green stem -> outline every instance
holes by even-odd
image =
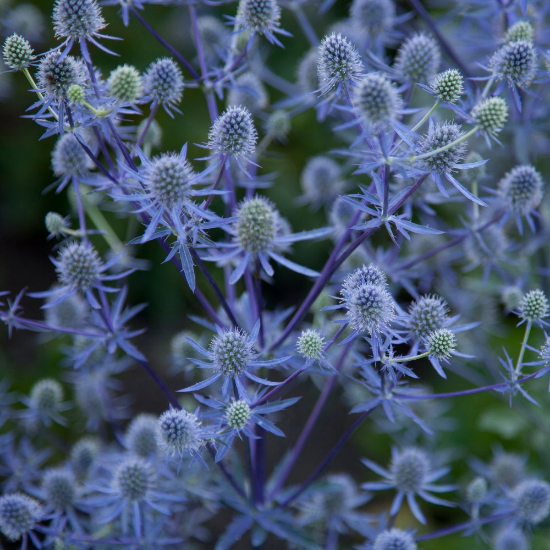
[[[479,205],[475,202],[472,203],[473,207],[473,218],[474,222],[478,220],[479,218]],[[473,180],[472,183],[472,194],[477,197],[479,189],[478,188],[478,184],[477,180]]]
[[[33,78],[28,69],[26,67],[21,70],[29,82],[33,89],[37,90],[37,86]],[[48,107],[48,111],[53,115],[56,121],[60,120],[59,119],[58,114],[53,111],[51,107]],[[41,92],[37,91],[36,92],[37,96],[42,100],[44,100],[44,96]]]
[[[97,229],[101,231],[101,234],[106,242],[113,251],[118,254],[124,249],[124,245],[115,232],[99,208],[91,201],[83,195],[84,210]]]
[[[495,78],[491,77],[485,86],[483,91],[482,94],[481,99],[482,99],[486,98],[492,85],[494,81],[494,79]]]
[[[433,156],[440,153],[444,152],[457,145],[461,143],[471,137],[476,133],[479,128],[480,127],[476,126],[457,139],[451,142],[446,145],[418,156],[412,156],[407,159],[411,162],[414,162],[420,160],[424,160]]]
[[[521,367],[526,348],[530,333],[532,325],[530,321],[527,321],[524,337],[522,342],[521,347],[515,369],[516,374],[519,374],[521,371]]]
[[[419,122],[411,129],[411,131],[415,131],[422,126],[431,115],[439,106],[442,102],[441,100],[438,100]]]
[[[407,362],[424,358],[430,355],[430,351],[414,356],[410,356],[400,357],[396,359],[392,358],[389,363],[394,363]]]

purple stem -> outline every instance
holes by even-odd
[[[291,452],[290,457],[285,466],[268,498],[271,501],[274,497],[282,488],[286,480],[290,474],[306,443],[334,386],[336,385],[337,377],[333,376],[330,380],[326,382],[324,387],[301,433],[297,442]],[[352,346],[353,342],[348,342],[340,355],[335,369],[339,371],[343,365],[344,359]]]
[[[189,249],[193,259],[207,280],[219,300],[222,307],[228,316],[230,321],[235,327],[239,328],[239,324],[231,308],[227,302],[221,290],[202,260],[194,248],[190,247]]]
[[[504,513],[482,518],[480,518],[474,521],[470,521],[460,524],[448,527],[429,533],[420,536],[415,538],[416,542],[420,542],[437,538],[462,531],[474,526],[483,525],[504,519],[512,515],[508,513]]]
[[[187,60],[172,46],[151,27],[141,16],[136,9],[132,7],[130,10],[134,16],[155,39],[160,43],[176,57],[181,64],[186,68],[191,75],[194,80],[199,80],[199,75]]]
[[[502,389],[509,386],[509,381],[497,384],[460,391],[436,394],[431,394],[415,395],[395,393],[391,394],[399,399],[410,400],[421,400],[445,398],[452,398],[495,390]],[[541,373],[547,370],[548,366],[522,378],[517,379],[514,383],[521,384],[534,378]]]
[[[289,383],[293,380],[300,374],[309,368],[311,362],[307,361],[304,365],[298,369],[280,384],[271,390],[249,407],[252,409],[265,403],[276,394]],[[332,346],[341,334],[346,328],[346,326],[341,326],[331,340],[326,345],[323,350],[325,353]]]
[[[312,47],[316,49],[319,44],[319,41],[318,37],[309,20],[301,8],[300,4],[295,4],[293,11],[296,18],[304,34]]]
[[[305,317],[309,309],[324,287],[338,268],[344,261],[362,242],[376,231],[379,227],[374,227],[369,229],[363,233],[338,257],[338,253],[350,234],[352,223],[344,236],[340,239],[309,293],[300,306],[298,310],[281,335],[271,347],[270,350],[276,349],[289,335],[297,324]],[[401,200],[388,211],[390,215],[395,213],[418,188],[428,176],[428,173],[419,178],[406,194],[400,199]],[[356,213],[357,219],[358,218],[359,214]],[[357,223],[352,220],[353,224]]]
[[[225,170],[226,158],[223,154],[221,161],[221,166],[215,182],[211,190],[213,191],[217,189],[219,185]],[[202,207],[204,211],[209,207],[212,202],[215,195],[211,193]]]
[[[286,507],[299,496],[312,484],[335,457],[344,446],[358,428],[374,409],[372,409],[361,414],[352,424],[341,437],[332,449],[307,479],[301,484],[299,488],[282,502],[278,507]]]
[[[151,110],[144,127],[136,143],[136,148],[140,148],[146,135],[155,116],[157,112],[159,105],[157,102],[154,102],[151,107]]]

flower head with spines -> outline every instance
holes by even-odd
[[[265,394],[264,389],[254,394],[257,402],[252,402],[250,397],[246,395],[226,401],[195,394],[195,398],[209,409],[202,413],[202,417],[213,421],[217,428],[215,439],[219,443],[215,458],[216,462],[222,460],[232,446],[236,437],[242,439],[243,435],[251,439],[258,439],[254,432],[254,427],[259,427],[276,436],[284,437],[284,433],[266,416],[281,411],[295,404],[301,398],[293,398],[276,401],[261,402],[260,400]]]
[[[56,0],[54,7],[53,16],[54,30],[57,38],[70,39],[76,39],[85,38],[91,41],[106,25],[97,0]]]
[[[37,548],[41,547],[40,542],[32,530],[40,520],[43,514],[42,509],[38,501],[23,493],[12,493],[0,496],[0,530],[6,537],[10,541],[17,541],[23,538],[26,547],[26,538],[28,535],[35,544]]]
[[[270,43],[283,47],[282,43],[278,39],[274,34],[280,34],[286,36],[292,36],[288,32],[280,28],[281,9],[276,0],[240,0],[238,7],[237,15],[234,20],[237,31],[249,30],[253,35],[257,34],[265,36]]]
[[[399,114],[402,108],[402,100],[396,88],[386,77],[379,73],[370,73],[360,80],[354,90],[353,97],[353,104],[360,119],[374,131],[389,127]]]
[[[435,76],[431,84],[431,89],[439,101],[450,103],[456,103],[464,91],[463,82],[464,80],[460,72],[456,69],[449,69]]]
[[[309,158],[301,174],[300,181],[304,194],[298,199],[299,203],[309,203],[314,207],[318,207],[323,204],[331,201],[345,189],[345,183],[342,177],[342,170],[338,163],[331,158],[319,155]]]
[[[22,397],[21,401],[27,406],[27,410],[19,412],[20,417],[28,421],[30,429],[36,429],[39,425],[50,426],[53,421],[61,425],[66,425],[66,420],[61,413],[71,408],[71,403],[62,401],[64,394],[62,385],[56,379],[46,378],[35,383],[31,388],[29,397]]]
[[[433,484],[439,479],[449,472],[449,468],[435,468],[431,458],[424,450],[414,447],[409,447],[401,450],[392,448],[392,460],[388,470],[367,459],[362,460],[363,464],[384,478],[382,482],[366,483],[361,486],[367,490],[376,490],[395,489],[397,493],[393,501],[390,511],[390,516],[394,517],[398,513],[405,496],[412,513],[419,522],[426,525],[426,520],[416,501],[416,495],[429,502],[445,506],[453,506],[453,504],[430,493],[437,493],[455,490],[454,486]]]
[[[247,108],[240,106],[229,106],[214,122],[210,130],[205,147],[215,151],[214,156],[219,156],[223,159],[235,158],[240,167],[240,159],[247,160],[255,154],[257,139],[257,133],[252,116]]]
[[[87,478],[92,470],[100,453],[101,447],[99,440],[90,436],[88,436],[81,439],[72,447],[69,458],[71,469],[78,480],[81,481]]]
[[[76,136],[73,132],[68,132],[59,138],[52,152],[52,167],[54,174],[60,178],[56,191],[59,192],[67,186],[71,181],[86,182],[91,182],[90,171],[93,169],[94,165]]]
[[[529,479],[518,484],[512,491],[511,496],[512,505],[519,520],[523,521],[529,524],[537,524],[547,518],[550,513],[550,485],[546,482],[534,479]]]
[[[543,319],[547,317],[549,313],[550,307],[548,300],[544,292],[540,289],[535,289],[524,294],[518,306],[518,313],[521,319],[530,323],[541,323]]]
[[[535,228],[531,213],[538,207],[542,200],[543,195],[544,183],[542,176],[532,165],[517,165],[501,179],[499,183],[499,192],[511,213],[515,214],[518,227],[522,233],[522,216],[526,217],[527,221],[533,232],[535,232]]]
[[[169,58],[159,58],[151,64],[143,76],[143,87],[144,99],[147,98],[155,105],[162,105],[168,114],[173,117],[171,110],[180,112],[176,105],[180,103],[183,95],[184,87],[184,80],[180,69],[173,59]]]
[[[34,51],[29,42],[23,37],[15,33],[6,38],[3,47],[3,60],[7,67],[14,71],[19,71],[29,66],[35,60]]]
[[[429,354],[438,359],[448,359],[452,354],[456,347],[456,337],[453,332],[448,329],[438,329],[428,335],[426,342],[426,346],[428,349]]]
[[[235,387],[239,397],[243,398],[248,395],[242,381],[243,376],[262,385],[275,386],[279,384],[265,380],[254,375],[251,371],[257,368],[274,366],[286,362],[290,356],[263,361],[259,359],[260,355],[255,351],[255,344],[260,328],[259,320],[249,334],[238,328],[224,330],[216,326],[217,334],[212,339],[208,350],[191,340],[188,340],[198,352],[207,358],[208,362],[196,359],[190,359],[201,368],[212,369],[215,373],[210,377],[192,386],[178,391],[183,392],[196,391],[210,385],[219,379],[223,378],[222,395],[227,396]]]
[[[443,185],[442,176],[456,188],[465,197],[481,206],[488,206],[485,202],[473,194],[454,177],[453,172],[457,170],[465,170],[476,167],[486,162],[485,160],[468,164],[462,162],[466,154],[466,145],[463,139],[464,133],[459,125],[453,122],[433,123],[430,119],[430,126],[428,131],[416,144],[417,155],[420,159],[420,169],[429,172],[437,185],[439,190],[446,198],[450,196]]]
[[[125,444],[130,452],[139,457],[147,459],[154,455],[157,451],[157,418],[151,414],[142,413],[135,417],[127,428],[125,435]]]
[[[534,79],[537,69],[537,54],[533,43],[522,40],[507,43],[500,48],[492,57],[490,63],[493,78],[498,81],[506,81],[510,87],[528,88]]]
[[[423,33],[416,33],[406,39],[399,49],[395,60],[394,67],[400,77],[405,81],[425,83],[430,81],[434,76],[439,68],[441,61],[441,53],[438,45],[434,38]]]
[[[516,22],[516,23],[509,27],[504,38],[504,42],[508,43],[520,41],[524,41],[530,43],[534,43],[535,35],[535,31],[533,26],[530,21],[521,20]]]
[[[318,90],[322,96],[334,91],[339,95],[343,88],[356,86],[359,82],[363,75],[363,64],[359,54],[355,46],[345,37],[340,34],[333,33],[324,37],[318,49],[318,56],[317,60],[318,76],[321,87]]]
[[[384,531],[377,536],[373,545],[373,550],[417,550],[417,546],[411,533],[397,528],[393,528]]]
[[[170,409],[164,412],[157,420],[156,435],[157,444],[162,453],[168,457],[177,456],[179,459],[178,470],[184,456],[190,456],[198,461],[203,465],[204,463],[200,455],[200,451],[208,437],[197,414],[190,413],[183,409],[176,409],[170,406]]]
[[[37,75],[37,81],[38,89],[46,96],[46,100],[50,99],[49,103],[65,99],[68,89],[75,84],[84,86],[85,82],[84,70],[82,62],[69,55],[63,56],[57,51],[52,51],[41,58],[38,68]]]
[[[437,295],[424,295],[413,302],[410,306],[408,312],[407,324],[413,337],[417,340],[421,340],[427,337],[431,333],[446,326],[449,320],[448,313],[449,312],[447,302]]]
[[[395,303],[389,291],[385,274],[375,266],[371,264],[357,269],[348,276],[341,287],[341,304],[323,309],[339,309],[344,308],[346,312],[346,319],[337,322],[344,324],[350,324],[353,333],[347,338],[353,338],[366,331],[371,335],[376,335],[381,332],[389,330],[389,326],[395,319]]]
[[[496,136],[502,129],[508,118],[508,107],[505,100],[498,96],[494,96],[482,100],[475,105],[471,113],[473,119],[481,131],[492,137]]]
[[[356,26],[360,32],[366,32],[369,38],[375,38],[391,29],[395,18],[395,5],[393,0],[353,0],[350,9],[350,17],[352,24]]]
[[[261,268],[270,278],[275,273],[270,263],[270,259],[298,273],[312,277],[318,276],[317,272],[295,263],[282,255],[293,242],[324,237],[332,232],[332,228],[324,228],[292,234],[288,222],[280,217],[279,213],[271,201],[261,196],[257,195],[253,197],[247,198],[238,205],[234,215],[236,219],[235,223],[224,228],[233,238],[233,243],[226,245],[226,252],[222,254],[214,254],[206,259],[214,261],[227,260],[234,260],[237,264],[229,279],[230,284],[235,284],[244,274],[247,267],[252,266]]]
[[[57,467],[45,471],[41,488],[45,502],[55,510],[66,511],[74,506],[77,496],[77,480],[73,473],[68,469],[64,467]]]
[[[125,64],[116,68],[110,75],[108,82],[109,94],[121,102],[133,103],[140,97],[142,90],[142,80],[139,71],[132,65]]]

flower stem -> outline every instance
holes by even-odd
[[[516,374],[520,374],[523,360],[528,341],[532,326],[532,324],[529,320],[526,325],[523,341],[522,342],[515,369]]]

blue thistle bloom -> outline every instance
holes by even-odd
[[[5,65],[14,71],[19,71],[29,66],[35,60],[34,51],[29,42],[23,37],[15,33],[6,38],[3,47],[3,58]]]
[[[351,5],[350,10],[350,18],[352,22],[360,31],[365,32],[371,37],[375,37],[388,31],[393,26],[395,15],[395,5],[393,0],[354,0]]]
[[[87,505],[94,508],[101,508],[98,518],[99,524],[110,523],[118,519],[120,523],[122,534],[127,536],[131,531],[138,540],[144,536],[143,529],[149,525],[150,516],[157,512],[164,515],[169,515],[169,502],[181,502],[185,500],[183,497],[168,493],[158,488],[158,474],[154,466],[149,462],[141,458],[129,456],[122,461],[111,474],[111,481],[107,484],[99,482],[89,486],[95,492],[87,500]]]
[[[548,316],[550,309],[550,305],[544,292],[539,289],[535,289],[526,293],[521,299],[518,305],[518,314],[522,320],[522,322],[537,323],[544,323],[543,319]]]
[[[43,546],[33,530],[41,519],[43,514],[40,504],[34,499],[23,493],[11,493],[0,497],[0,530],[6,537],[10,541],[17,541],[22,539],[22,543],[21,548],[27,548],[27,537],[29,537],[37,549]]]
[[[423,33],[416,33],[406,39],[400,47],[398,51],[394,64],[394,69],[403,81],[426,83],[430,81],[438,71],[441,61],[441,55],[439,47],[435,39]]]
[[[332,201],[338,195],[344,191],[346,184],[342,176],[342,169],[335,160],[325,156],[317,156],[309,158],[301,174],[300,181],[304,194],[297,199],[298,204],[304,204],[308,203],[317,208],[323,204]]]
[[[90,176],[90,171],[94,168],[94,164],[86,152],[82,147],[79,140],[73,132],[68,132],[59,138],[52,152],[52,167],[54,174],[60,178],[55,184],[57,193],[61,192],[69,183],[74,182],[75,184],[84,183],[94,183],[94,179]]]
[[[520,165],[515,167],[502,178],[499,183],[499,193],[511,213],[515,215],[518,228],[521,234],[522,230],[522,217],[525,217],[532,231],[535,232],[535,226],[532,217],[532,213],[541,202],[543,196],[544,182],[540,173],[532,165]]]
[[[201,417],[213,421],[216,428],[216,440],[218,447],[215,458],[216,462],[220,461],[231,448],[236,437],[242,439],[243,435],[250,439],[259,439],[254,432],[255,425],[279,437],[284,437],[284,433],[272,422],[265,417],[269,414],[281,411],[295,404],[301,398],[292,398],[273,402],[269,402],[262,405],[254,406],[248,396],[228,401],[223,401],[210,397],[205,397],[195,393],[195,398],[210,409],[202,413]],[[260,392],[257,397],[261,396]]]
[[[27,406],[27,410],[19,412],[19,416],[27,421],[30,429],[35,429],[40,425],[50,427],[53,421],[61,425],[66,425],[67,421],[61,414],[71,408],[71,402],[63,402],[63,388],[57,380],[51,379],[42,379],[34,384],[31,389],[29,397],[22,397],[21,401]]]
[[[535,30],[531,22],[526,20],[520,20],[515,23],[509,27],[504,38],[504,42],[508,43],[520,41],[524,41],[530,43],[534,43],[535,39]]]
[[[286,362],[290,356],[268,360],[260,360],[261,355],[255,351],[254,344],[258,336],[260,328],[260,322],[258,321],[250,334],[238,329],[232,329],[224,330],[216,326],[217,334],[211,341],[208,350],[191,340],[188,340],[198,352],[208,359],[208,362],[195,359],[191,361],[200,367],[198,368],[211,369],[216,373],[205,380],[178,391],[183,392],[196,391],[212,384],[223,377],[222,395],[227,396],[230,391],[234,391],[239,398],[243,398],[248,394],[241,378],[245,376],[258,384],[269,386],[276,386],[280,383],[266,380],[255,375],[250,371],[263,367],[270,368]]]
[[[297,264],[286,258],[281,254],[294,242],[324,237],[331,232],[332,228],[325,228],[297,233],[291,233],[285,230],[285,224],[278,212],[270,201],[263,197],[258,196],[245,200],[240,204],[235,213],[236,222],[232,225],[224,228],[233,238],[233,242],[222,245],[225,251],[208,257],[209,260],[218,261],[237,260],[237,265],[230,277],[229,282],[234,285],[243,275],[247,267],[260,267],[270,278],[275,273],[270,263],[270,259],[291,270],[304,275],[312,277],[318,276],[317,272]]]
[[[392,126],[402,109],[402,100],[397,90],[389,80],[381,74],[377,73],[370,73],[362,79],[354,90],[353,99],[353,104],[360,119],[374,132]]]
[[[500,97],[491,97],[482,100],[475,105],[471,113],[472,118],[483,133],[490,138],[496,141],[496,136],[502,129],[508,118],[508,107],[506,101]]]
[[[143,87],[144,99],[148,99],[153,102],[153,105],[162,105],[166,112],[173,117],[171,110],[181,113],[176,106],[182,99],[184,88],[184,80],[180,69],[173,59],[169,58],[159,58],[150,65],[143,77]]]
[[[229,106],[214,122],[210,130],[207,143],[204,147],[215,151],[215,153],[211,158],[220,157],[222,163],[226,159],[233,158],[241,167],[241,160],[250,161],[250,157],[254,156],[257,140],[257,132],[251,115],[247,108],[239,106]]]
[[[459,141],[464,134],[458,124],[446,122],[433,124],[430,120],[430,129],[418,142],[416,147],[418,156],[429,155],[421,161],[423,169],[429,171],[439,190],[446,197],[450,197],[442,182],[441,176],[445,177],[458,191],[471,201],[482,206],[487,206],[485,202],[474,195],[455,178],[452,173],[457,170],[466,170],[477,167],[487,161],[483,161],[472,163],[463,163],[466,152],[465,143]],[[432,154],[431,153],[447,146],[445,150]],[[454,144],[455,140],[460,142]]]
[[[252,36],[256,34],[265,36],[270,43],[283,47],[282,43],[278,39],[275,35],[280,34],[286,36],[291,36],[291,34],[280,28],[280,15],[281,10],[276,0],[240,0],[236,17],[231,19],[234,21],[236,30],[241,32],[247,30],[251,32]]]
[[[77,293],[84,294],[92,307],[97,309],[101,307],[93,293],[94,289],[106,292],[118,292],[118,290],[104,285],[105,282],[118,280],[128,275],[132,270],[111,275],[105,273],[118,262],[118,257],[114,258],[108,262],[103,263],[94,247],[87,242],[72,241],[65,245],[60,251],[57,259],[50,258],[56,269],[60,286],[50,291],[29,293],[33,298],[45,298],[49,301],[42,307],[50,308],[69,297]]]
[[[184,456],[190,456],[193,460],[197,460],[206,467],[204,462],[200,455],[200,452],[206,441],[212,437],[202,425],[201,421],[196,414],[189,413],[183,409],[174,409],[172,406],[157,419],[156,436],[157,445],[167,457],[178,456],[178,472]]]
[[[338,533],[344,535],[353,532],[358,532],[363,535],[367,535],[372,529],[367,524],[371,519],[369,515],[359,511],[372,497],[367,494],[360,494],[352,477],[344,473],[337,473],[329,475],[310,490],[308,496],[298,503],[301,513],[299,524],[312,528],[316,524],[321,523],[328,533]]]
[[[372,550],[416,550],[417,546],[411,533],[397,528],[391,528],[393,529],[386,530],[379,534],[376,538],[373,545]]]
[[[456,69],[449,69],[435,76],[430,86],[432,92],[438,99],[440,101],[448,103],[456,103],[462,94],[464,89],[463,86],[463,78],[460,72]]]
[[[363,75],[363,64],[356,48],[348,39],[340,34],[333,33],[324,37],[318,49],[318,58],[317,62],[318,72],[318,76],[321,86],[318,90],[322,96],[334,91],[338,96],[341,91],[349,86],[356,86]]]
[[[156,454],[157,450],[157,418],[151,414],[142,413],[135,417],[129,425],[125,433],[125,445],[132,454],[147,459]]]
[[[367,490],[378,490],[395,489],[397,493],[393,501],[390,511],[390,517],[397,515],[405,497],[414,516],[421,524],[426,524],[426,520],[416,501],[417,496],[428,502],[444,506],[455,506],[450,502],[442,499],[432,494],[452,491],[456,488],[451,485],[438,485],[433,483],[448,473],[449,468],[433,468],[432,460],[426,452],[418,448],[410,447],[402,450],[392,449],[392,460],[388,470],[367,459],[362,460],[363,464],[384,478],[382,482],[367,482],[361,486]]]
[[[238,105],[246,109],[252,113],[259,113],[267,108],[269,101],[267,91],[261,80],[253,72],[245,72],[236,78],[229,88],[229,92],[227,98],[227,105]]]
[[[492,77],[498,81],[505,81],[512,90],[519,108],[522,105],[516,88],[528,88],[531,84],[536,74],[537,68],[537,54],[533,44],[523,40],[506,43],[491,58],[489,66],[492,72]]]
[[[550,485],[543,481],[531,479],[522,482],[515,487],[510,495],[512,504],[518,519],[529,524],[537,524],[547,518],[550,513]]]
[[[116,68],[110,75],[108,80],[109,94],[114,97],[119,101],[124,102],[133,103],[140,97],[142,90],[142,85],[141,76],[138,70],[133,66],[125,64]]]
[[[87,436],[80,439],[71,449],[69,459],[71,470],[79,481],[89,478],[90,475],[99,456],[101,448],[99,440],[93,437]]]

